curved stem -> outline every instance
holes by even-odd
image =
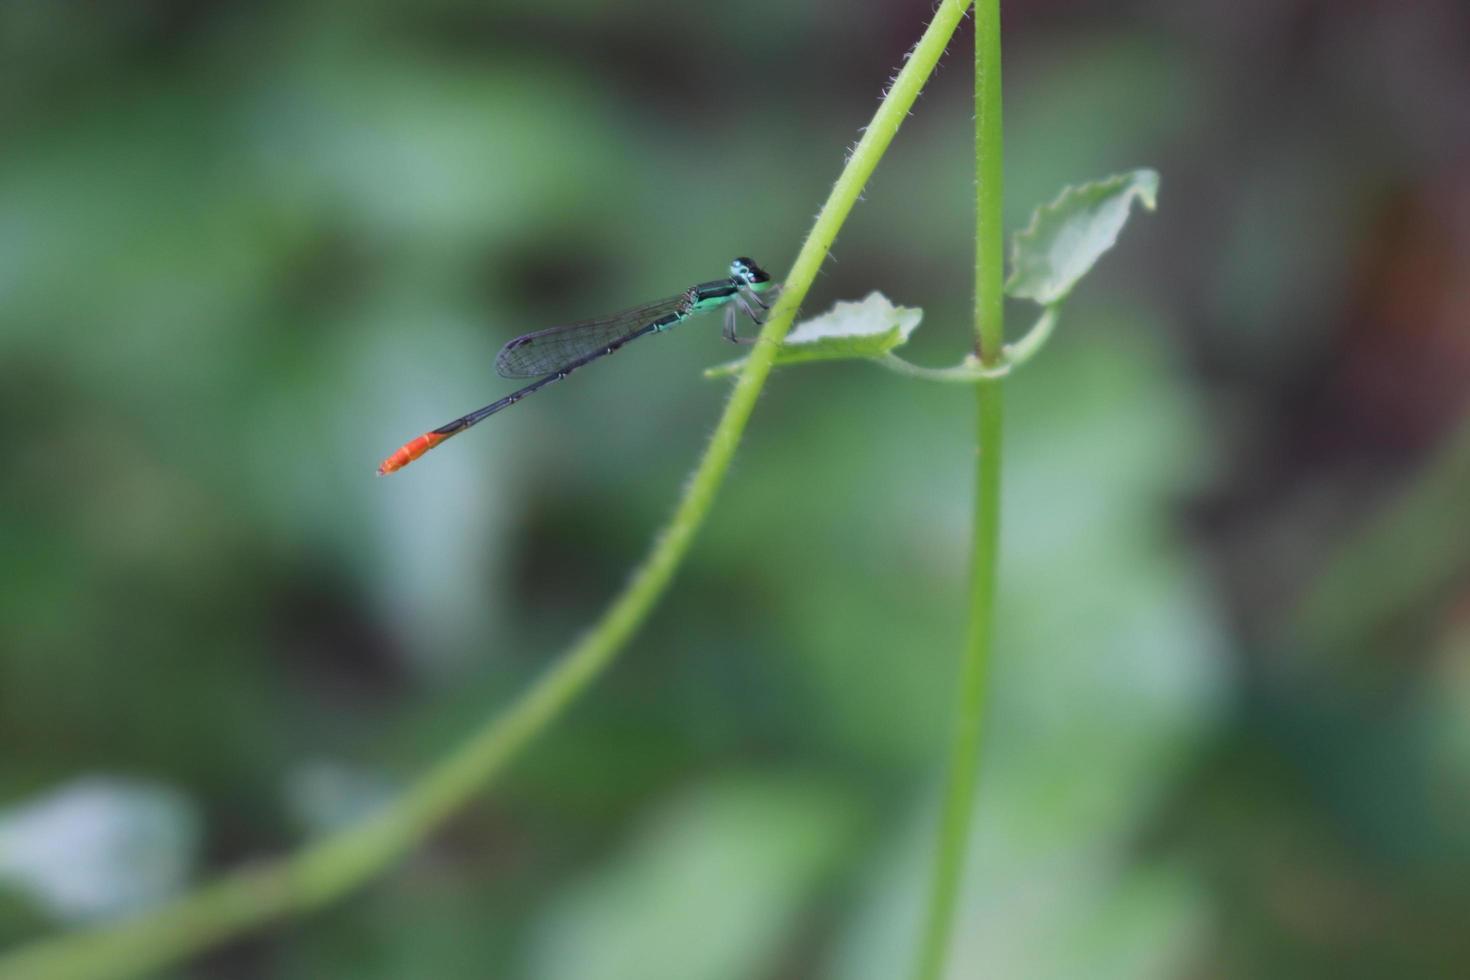
[[[943,973],[967,850],[980,764],[992,642],[998,558],[1004,385],[998,384],[976,385],[979,444],[972,556],[969,624],[964,658],[929,902],[916,973],[919,980],[937,980]],[[975,311],[976,348],[983,366],[994,368],[1003,362],[1003,286],[1001,81],[999,0],[977,0],[975,13],[977,208],[976,298]]]
[[[1003,352],[1003,359],[1006,365],[1013,368],[1024,364],[1043,348],[1053,333],[1059,314],[1059,306],[1055,304],[1045,307],[1037,320],[1026,334],[1014,343],[1005,345]]]
[[[942,368],[931,368],[913,364],[889,351],[874,360],[878,364],[897,373],[920,380],[945,383],[958,383],[971,384],[998,380],[1008,375],[1013,367],[1009,362],[1003,362],[999,366],[988,368],[983,366],[971,356],[961,364]]]
[[[1028,332],[1015,343],[1003,345],[1000,356],[989,366],[973,355],[968,355],[961,364],[942,368],[931,368],[913,364],[889,351],[876,358],[874,362],[897,373],[920,380],[945,383],[963,383],[970,384],[996,381],[1009,376],[1012,371],[1028,362],[1043,348],[1053,333],[1060,309],[1056,304],[1046,307]]]
[[[886,94],[838,178],[786,278],[783,291],[731,393],[717,428],[673,515],[644,562],[594,627],[519,699],[434,766],[398,799],[365,821],[286,857],[238,871],[161,909],[129,921],[38,942],[0,959],[0,980],[90,980],[131,976],[160,968],[269,921],[327,904],[380,872],[423,840],[446,818],[482,790],[602,672],[646,618],[668,584],[712,506],[780,344],[845,219],[910,109],[969,4],[958,0],[945,0]]]
[[[875,359],[876,363],[897,373],[920,380],[947,383],[976,383],[996,381],[1006,377],[1016,368],[1028,363],[1043,347],[1053,334],[1060,308],[1055,304],[1044,308],[1037,320],[1026,334],[1015,343],[1004,345],[994,364],[988,365],[971,354],[960,364],[943,368],[930,368],[912,364],[890,351]]]

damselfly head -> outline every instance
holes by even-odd
[[[730,269],[731,278],[740,282],[754,290],[758,291],[770,284],[770,276],[751,259],[747,257],[738,257],[731,262]]]

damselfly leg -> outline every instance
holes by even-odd
[[[743,313],[759,326],[764,324],[770,307],[756,291],[748,289],[740,289],[733,298],[733,303],[725,307],[723,336],[727,341],[740,345],[748,345],[754,343],[757,338],[740,336],[738,332],[739,313]],[[779,286],[768,287],[774,292],[779,292]],[[752,304],[760,309],[758,314]]]

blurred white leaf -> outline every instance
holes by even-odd
[[[175,893],[186,881],[195,858],[199,826],[193,806],[181,793],[162,785],[113,777],[80,778],[35,800],[0,810],[0,882],[13,883],[61,920],[82,921],[112,916],[157,903]]]

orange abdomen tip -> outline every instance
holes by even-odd
[[[384,460],[377,469],[377,475],[382,476],[395,472],[415,460],[447,438],[448,435],[436,432],[429,432],[410,440]]]

